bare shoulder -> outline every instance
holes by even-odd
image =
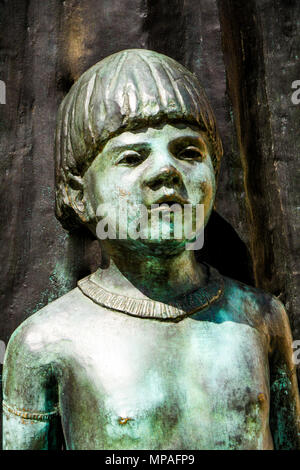
[[[82,294],[80,289],[76,288],[49,304],[25,320],[13,333],[8,343],[5,355],[3,370],[3,398],[9,403],[13,403],[17,408],[21,406],[30,409],[44,409],[43,397],[38,405],[31,401],[34,396],[44,396],[41,390],[52,390],[54,382],[54,375],[55,365],[61,361],[72,352],[72,348],[79,336],[83,321],[91,323],[87,313],[95,308],[92,301]],[[31,390],[38,390],[34,395]],[[22,394],[18,393],[22,389]]]
[[[227,307],[228,311],[232,312],[236,320],[241,320],[248,323],[258,329],[263,330],[272,337],[284,336],[290,332],[289,320],[285,308],[279,299],[273,295],[253,286],[249,286],[238,281],[227,278],[224,278],[225,283],[224,296],[224,302]]]
[[[53,345],[57,344],[66,339],[66,331],[71,331],[74,324],[80,327],[79,321],[83,316],[83,312],[89,311],[91,302],[77,287],[66,294],[45,306],[37,312],[26,319],[13,333],[9,341],[6,353],[6,362],[13,357],[33,358],[39,355],[45,363],[49,362],[55,352]]]

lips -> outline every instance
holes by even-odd
[[[161,210],[162,209],[161,205],[165,205],[165,209],[166,209],[170,208],[173,204],[177,204],[181,206],[182,206],[189,203],[189,201],[188,200],[184,198],[173,190],[167,190],[166,188],[163,195],[154,200],[150,206],[152,209],[152,205],[159,205]],[[159,208],[155,208],[151,210],[155,210]]]
[[[165,188],[162,195],[161,195],[156,199],[153,201],[151,205],[154,204],[166,204],[169,206],[173,204],[178,204],[182,205],[187,204],[190,202],[175,191]]]

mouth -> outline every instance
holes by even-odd
[[[173,205],[178,205],[182,208],[184,205],[190,203],[186,199],[181,196],[174,191],[172,191],[168,193],[170,194],[165,194],[158,198],[158,199],[154,200],[150,206],[151,210],[171,210]],[[153,208],[153,205],[157,205],[160,207],[157,207]]]
[[[163,196],[158,199],[152,203],[149,209],[152,211],[157,211],[176,212],[176,209],[179,210],[183,209],[184,205],[189,203],[188,202],[187,200],[178,195],[172,194],[174,195],[167,196]]]

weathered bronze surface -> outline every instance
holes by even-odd
[[[103,256],[102,267],[95,273],[79,282],[78,287],[33,315],[15,331],[8,346],[4,368],[4,448],[9,449],[49,449],[64,446],[69,449],[299,449],[299,397],[292,355],[290,327],[284,308],[276,298],[264,292],[224,277],[207,265],[197,263],[193,252],[185,249],[187,239],[178,239],[108,239],[101,241]],[[97,207],[104,202],[112,211],[123,197],[134,210],[141,203],[148,207],[157,202],[180,200],[193,204],[204,204],[204,217],[206,223],[212,210],[222,148],[212,112],[202,89],[193,75],[172,59],[146,50],[129,50],[110,56],[87,71],[73,87],[61,105],[58,121],[56,151],[57,215],[67,229],[83,223],[95,234],[97,222]]]

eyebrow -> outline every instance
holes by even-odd
[[[192,144],[200,148],[206,148],[208,144],[202,136],[197,136],[188,134],[186,135],[176,137],[168,143],[168,149],[171,151],[176,149],[176,147],[184,147],[184,145]],[[116,145],[110,149],[110,152],[119,154],[125,151],[130,150],[138,151],[141,150],[151,150],[151,142],[131,142],[131,143]]]
[[[151,146],[149,143],[145,142],[131,142],[133,143],[123,144],[117,145],[110,149],[111,152],[115,152],[115,151],[119,153],[128,150],[132,150],[150,148]]]
[[[185,136],[181,136],[169,142],[168,147],[173,147],[182,146],[188,143],[192,143],[194,145],[198,147],[202,147],[206,148],[208,144],[207,143],[205,139],[201,136],[195,136],[187,135]]]

